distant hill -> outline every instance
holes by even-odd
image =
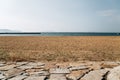
[[[14,30],[6,29],[0,29],[0,33],[12,32],[22,32],[20,31]]]

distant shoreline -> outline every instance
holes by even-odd
[[[2,32],[1,34],[0,32],[0,36],[120,36],[120,33],[116,32],[111,33],[113,32]]]

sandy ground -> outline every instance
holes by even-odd
[[[25,37],[27,36],[21,37],[6,37],[2,36],[4,37],[0,37],[0,60],[17,61],[52,61],[65,62],[78,61],[82,61],[86,60],[91,61],[119,61],[120,59],[120,37],[118,36],[68,36],[46,37],[48,36],[40,37],[31,37],[33,36]]]

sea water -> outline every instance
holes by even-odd
[[[14,33],[0,33],[0,36],[120,36],[120,33],[107,33],[103,32],[105,33],[101,32],[14,32],[16,33],[12,32]]]

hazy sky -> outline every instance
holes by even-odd
[[[0,29],[8,29],[24,31],[43,31],[41,32],[47,31],[51,32],[54,31],[63,32],[61,31],[70,32],[120,32],[120,0],[0,0]]]

